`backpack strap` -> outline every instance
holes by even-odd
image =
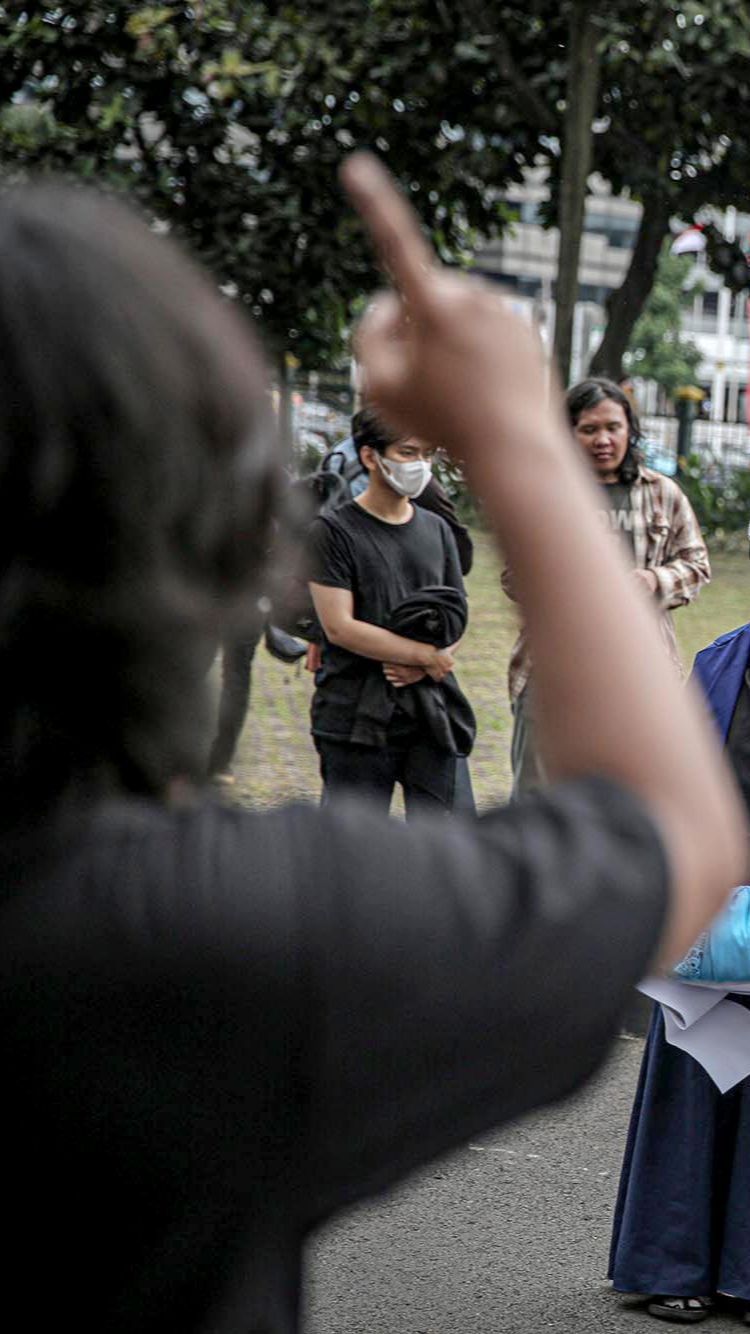
[[[326,453],[319,466],[319,472],[333,472],[344,478],[348,484],[366,471],[358,457],[352,460],[348,459],[342,449],[334,447]],[[340,463],[334,466],[333,459],[340,460]]]
[[[332,448],[326,452],[319,465],[317,471],[322,472],[332,472],[343,477],[346,464],[346,459],[343,451],[337,448]],[[334,460],[341,461],[334,467]]]
[[[358,457],[355,460],[346,460],[343,470],[343,475],[347,482],[351,482],[363,474],[366,470]]]

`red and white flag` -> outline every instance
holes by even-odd
[[[671,245],[671,253],[678,255],[694,253],[698,253],[706,249],[707,242],[704,232],[704,226],[699,223],[688,228],[677,236]]]

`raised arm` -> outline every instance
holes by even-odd
[[[517,602],[518,600],[512,572],[509,566],[505,565],[501,570],[500,581],[501,587],[506,596],[513,602]]]
[[[659,953],[668,962],[682,954],[743,875],[745,826],[736,791],[709,724],[689,692],[677,690],[652,617],[642,602],[621,557],[599,527],[593,483],[575,453],[556,392],[550,402],[543,363],[532,331],[488,285],[439,269],[411,211],[375,159],[357,155],[344,166],[344,181],[371,234],[397,289],[374,302],[360,328],[359,353],[366,375],[368,395],[391,423],[458,456],[511,565],[534,660],[539,742],[551,776],[605,775],[632,790],[644,801],[662,835],[672,871],[672,908]],[[565,514],[565,541],[559,541],[561,512]]]

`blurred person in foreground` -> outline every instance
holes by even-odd
[[[547,407],[545,372],[531,337],[493,290],[438,268],[407,205],[372,158],[349,161],[344,180],[397,286],[371,307],[358,337],[370,395],[393,428],[457,452],[514,569],[535,662],[539,737],[551,781],[547,792],[475,821],[390,822],[363,807],[255,812],[221,806],[172,783],[173,776],[202,772],[205,651],[229,612],[261,589],[280,466],[267,413],[266,375],[256,342],[237,313],[171,244],[118,206],[80,188],[8,189],[0,200],[0,541],[0,642],[3,662],[0,1016],[6,1075],[3,1098],[6,1302],[35,1330],[72,1319],[77,1330],[118,1334],[292,1334],[298,1323],[303,1242],[328,1217],[476,1133],[571,1092],[601,1063],[632,985],[649,967],[681,956],[741,876],[745,832],[736,794],[708,725],[688,694],[676,691],[653,624],[612,544],[601,534],[592,487],[570,446],[557,402]],[[566,514],[566,542],[556,536],[561,506]]]
[[[632,401],[623,389],[607,379],[595,378],[580,382],[568,391],[565,400],[569,425],[599,487],[599,516],[604,529],[619,537],[635,582],[658,614],[659,626],[668,659],[673,664],[677,681],[684,676],[671,611],[694,600],[711,577],[707,547],[689,501],[677,482],[643,465],[639,447],[642,434]],[[532,657],[523,627],[510,655],[508,685],[514,721],[511,748],[514,796],[538,788],[544,781],[544,770],[534,738],[534,717]],[[568,540],[568,519],[561,507],[556,521],[560,543]],[[510,563],[503,572],[503,586],[509,598],[516,598]]]

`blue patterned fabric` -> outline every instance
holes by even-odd
[[[685,957],[672,971],[679,980],[698,984],[704,983],[725,984],[730,990],[732,985],[750,981],[750,885],[735,888],[729,905],[708,929],[704,931]]]

